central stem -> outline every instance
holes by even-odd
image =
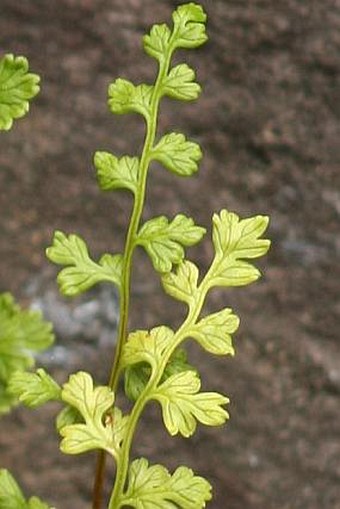
[[[145,200],[147,176],[151,159],[150,155],[154,145],[156,134],[157,122],[160,100],[162,96],[161,89],[164,80],[168,73],[171,57],[170,48],[167,56],[160,62],[158,74],[156,82],[154,86],[150,107],[150,112],[146,119],[146,134],[142,153],[139,166],[138,181],[131,218],[126,238],[123,261],[122,275],[122,279],[120,291],[120,316],[116,348],[111,372],[109,381],[109,385],[114,393],[116,393],[120,372],[120,361],[123,347],[127,337],[130,299],[131,274],[133,254]],[[103,450],[98,453],[93,495],[93,509],[101,509],[106,454]]]

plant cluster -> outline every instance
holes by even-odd
[[[210,426],[220,426],[228,419],[226,395],[201,391],[201,380],[198,371],[188,360],[184,344],[193,338],[206,352],[216,355],[235,355],[231,336],[238,329],[239,319],[230,308],[226,307],[204,315],[204,305],[212,288],[243,286],[256,281],[261,274],[251,261],[267,253],[270,242],[262,237],[268,225],[268,218],[260,215],[244,219],[226,209],[214,214],[212,222],[213,257],[207,271],[203,275],[195,263],[186,258],[185,248],[201,242],[206,229],[195,224],[194,220],[181,213],[172,218],[159,216],[144,221],[143,214],[148,173],[152,162],[157,161],[176,176],[187,177],[197,172],[202,153],[199,145],[179,132],[159,133],[157,128],[161,100],[165,97],[185,101],[194,101],[202,90],[196,80],[195,72],[187,63],[171,64],[176,50],[197,48],[206,42],[206,15],[201,6],[194,3],[181,4],[172,14],[172,28],[166,24],[154,25],[143,39],[144,51],[158,62],[158,72],[154,84],[133,84],[130,80],[118,78],[108,88],[108,105],[112,114],[138,113],[145,121],[144,145],[140,155],[117,155],[104,151],[95,152],[94,161],[99,186],[104,192],[123,188],[132,194],[133,205],[123,253],[103,254],[97,261],[92,258],[86,243],[79,235],[55,231],[52,244],[47,250],[48,259],[61,266],[57,279],[62,295],[74,296],[105,280],[117,286],[120,298],[120,318],[114,361],[107,386],[97,386],[89,373],[81,371],[71,375],[66,383],[59,385],[43,368],[33,372],[17,371],[9,381],[11,391],[25,406],[36,407],[49,401],[60,401],[63,407],[56,420],[57,429],[62,437],[60,447],[65,454],[76,454],[99,449],[92,507],[101,508],[103,475],[106,454],[115,460],[116,472],[108,508],[132,507],[136,509],[176,508],[202,509],[212,497],[210,483],[186,466],[180,466],[172,473],[163,465],[149,463],[148,458],[131,458],[131,450],[136,428],[147,404],[154,402],[160,405],[164,424],[169,434],[189,437],[194,434],[198,423]],[[187,306],[187,315],[178,329],[174,330],[167,325],[156,326],[150,330],[129,331],[128,326],[133,255],[137,247],[144,249],[160,277],[165,294]],[[40,501],[26,502],[18,486],[8,472],[4,471],[0,477],[0,508],[18,507],[33,509],[49,507]],[[124,378],[124,392],[130,403],[130,411],[124,414],[117,404],[118,382]],[[20,506],[13,504],[13,500],[23,500]]]
[[[21,309],[9,292],[0,293],[0,415],[6,413],[16,402],[16,398],[8,389],[8,382],[14,372],[23,371],[34,366],[34,358],[33,353],[49,347],[53,341],[53,335],[51,329],[51,325],[43,320],[39,312]],[[39,91],[39,76],[29,72],[27,59],[21,56],[17,57],[11,54],[6,54],[0,61],[0,130],[10,130],[14,120],[23,116],[29,111],[29,102]]]
[[[21,309],[9,292],[0,293],[0,415],[8,412],[18,401],[16,395],[10,390],[9,383],[13,374],[24,372],[35,365],[34,354],[51,346],[54,339],[52,331],[52,325],[43,319],[40,312]],[[0,130],[8,131],[13,127],[13,121],[24,116],[29,111],[29,101],[39,93],[39,75],[30,73],[28,62],[25,57],[6,54],[0,61]],[[47,506],[36,497],[32,497],[26,502],[16,482],[7,470],[0,469],[0,509],[46,509]]]

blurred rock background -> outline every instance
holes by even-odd
[[[224,429],[201,428],[192,440],[170,439],[161,428],[159,409],[150,407],[140,427],[134,452],[174,468],[184,462],[210,479],[216,489],[212,509],[340,509],[340,351],[338,333],[339,300],[340,130],[340,1],[334,0],[201,0],[208,14],[209,43],[197,51],[186,52],[181,56],[195,68],[204,92],[198,103],[186,104],[164,101],[160,130],[181,130],[201,144],[205,154],[198,177],[184,181],[155,166],[149,181],[145,218],[161,214],[187,213],[209,228],[212,213],[226,207],[244,216],[263,212],[271,216],[270,236],[274,244],[270,253],[260,264],[265,274],[261,282],[251,287],[213,293],[208,305],[209,311],[230,305],[243,320],[235,341],[238,355],[232,359],[212,358],[190,345],[190,358],[203,371],[204,387],[229,394],[231,420]],[[107,85],[118,76],[141,82],[154,80],[155,63],[141,51],[141,37],[153,23],[169,20],[172,9],[183,2],[163,0],[0,0],[0,51],[27,55],[33,71],[42,76],[42,89],[26,119],[18,121],[13,130],[0,136],[0,220],[1,291],[10,290],[24,304],[42,307],[56,323],[58,343],[51,355],[41,359],[62,382],[72,370],[89,369],[102,384],[107,380],[117,317],[117,296],[110,294],[112,305],[107,306],[107,288],[99,289],[86,299],[69,302],[59,298],[54,278],[56,273],[43,255],[55,229],[78,233],[86,239],[93,254],[121,251],[131,203],[128,193],[101,194],[96,186],[92,161],[94,150],[108,150],[119,154],[139,152],[143,138],[143,122],[136,116],[113,117],[106,107]],[[30,412],[20,408],[0,421],[0,465],[11,469],[29,493],[35,493],[61,509],[89,508],[94,457],[68,458],[58,452],[58,438],[51,430],[55,407]],[[159,282],[143,252],[137,252],[131,327],[145,328],[162,323],[175,326],[183,315],[182,307],[161,294]],[[211,252],[208,239],[203,245],[188,252],[203,269],[208,266]]]

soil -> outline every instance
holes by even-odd
[[[212,213],[226,207],[243,216],[266,212],[271,218],[272,250],[260,265],[265,275],[260,282],[247,288],[215,292],[207,305],[210,311],[230,306],[241,316],[241,327],[235,338],[236,358],[213,358],[190,344],[190,360],[200,368],[205,387],[227,393],[231,400],[229,425],[220,429],[201,428],[191,440],[169,438],[161,427],[158,407],[149,407],[139,429],[133,456],[145,455],[153,462],[164,462],[171,470],[183,462],[211,480],[215,495],[209,507],[217,509],[340,509],[340,352],[338,336],[339,297],[340,131],[340,4],[339,0],[201,0],[209,16],[209,44],[197,51],[180,55],[195,67],[204,91],[198,103],[187,104],[165,101],[162,110],[161,131],[181,130],[201,144],[205,154],[198,177],[182,180],[155,166],[150,177],[145,218],[184,211],[209,228]],[[136,81],[153,80],[156,64],[141,52],[141,37],[152,23],[168,20],[172,9],[182,2],[166,0],[0,0],[1,51],[27,55],[33,70],[42,76],[42,89],[26,119],[18,121],[11,132],[0,135],[1,291],[10,290],[25,305],[55,289],[55,269],[50,267],[43,253],[55,229],[78,233],[86,239],[94,255],[121,250],[131,205],[130,195],[120,193],[102,195],[96,186],[92,161],[94,150],[109,150],[116,153],[138,153],[143,139],[143,124],[138,116],[113,117],[106,109],[107,84],[120,75]],[[51,429],[56,409],[52,406],[31,412],[20,407],[0,420],[0,464],[13,472],[28,494],[36,494],[61,509],[90,508],[94,456],[66,457],[58,451],[58,437]],[[143,252],[137,252],[131,328],[147,328],[162,323],[175,326],[183,315],[182,307],[161,294],[159,282]],[[113,343],[104,338],[99,351],[96,339],[76,332],[74,338],[58,332],[58,348],[47,363],[58,380],[65,380],[70,371],[89,369],[101,384],[107,379]],[[188,255],[205,269],[212,254],[208,238],[203,247],[191,249]]]

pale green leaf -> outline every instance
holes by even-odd
[[[234,213],[222,210],[220,214],[215,214],[213,218],[213,242],[218,256],[222,258],[226,255],[232,254],[236,257],[241,258],[256,258],[265,254],[268,250],[271,241],[266,239],[260,238],[267,228],[269,221],[268,217],[259,215],[245,219],[241,219]]]
[[[159,326],[150,331],[140,330],[129,334],[128,339],[124,345],[121,361],[122,368],[126,368],[130,365],[137,364],[141,362],[146,362],[155,369],[160,361],[163,353],[172,340],[174,335],[173,331],[169,328],[164,326]]]
[[[206,507],[206,502],[212,499],[211,492],[211,485],[207,480],[200,476],[196,476],[191,469],[184,466],[179,466],[172,476],[169,485],[169,489],[171,489],[173,494],[172,499],[179,508],[186,509],[202,509]]]
[[[7,390],[8,381],[15,371],[22,371],[33,366],[35,362],[34,357],[34,352],[43,350],[48,347],[53,343],[54,337],[52,331],[52,325],[48,322],[44,321],[39,311],[23,310],[16,304],[12,296],[8,293],[0,294],[0,413],[7,411],[9,406],[14,400],[13,395],[9,394]]]
[[[206,42],[207,38],[205,30],[206,15],[203,9],[200,5],[193,3],[188,3],[179,6],[173,14],[174,29],[173,34],[174,47],[189,48],[194,48],[199,46]]]
[[[113,255],[106,253],[101,256],[99,261],[99,265],[109,274],[112,276],[111,281],[117,283],[115,284],[120,285],[122,271],[123,263],[123,256],[120,254]]]
[[[60,231],[56,231],[54,235],[52,246],[46,250],[46,254],[50,261],[59,264],[68,266],[59,272],[57,280],[61,291],[64,295],[73,296],[80,294],[99,282],[108,281],[120,286],[122,265],[122,256],[118,254],[114,255],[106,254],[102,256],[98,263],[95,262],[90,258],[86,244],[80,236],[74,234],[66,235]]]
[[[101,386],[94,388],[92,377],[87,373],[83,372],[79,372],[70,376],[69,381],[63,386],[62,395],[62,400],[77,409],[84,419],[84,423],[66,425],[59,430],[63,438],[60,447],[62,451],[67,454],[76,454],[97,448],[105,450],[116,457],[118,452],[114,447],[112,427],[105,424],[104,419],[107,412],[112,407],[114,400],[114,394],[107,386]]]
[[[15,56],[11,54],[6,54],[0,61],[0,129],[9,130],[12,126],[14,120],[23,116],[29,111],[29,100],[36,96],[40,89],[38,84],[40,80],[39,76],[35,74],[29,73],[29,65],[27,59],[22,56]]]
[[[83,419],[80,413],[77,409],[70,405],[66,405],[59,413],[56,418],[55,427],[56,425],[56,430],[60,433],[61,428],[73,424],[83,423]]]
[[[129,415],[123,415],[120,409],[115,406],[112,410],[108,412],[105,419],[105,423],[107,427],[111,427],[113,447],[116,451],[119,451],[127,431],[129,419]]]
[[[220,214],[215,214],[213,218],[213,242],[215,249],[215,258],[211,270],[209,282],[210,286],[242,286],[257,280],[261,276],[259,271],[255,266],[243,260],[256,258],[265,254],[268,250],[270,246],[270,241],[261,237],[268,225],[269,220],[267,216],[257,216],[241,220],[237,215],[226,210],[222,210]]]
[[[8,392],[7,387],[7,383],[5,384],[6,383],[0,381],[0,417],[3,413],[4,414],[9,412],[11,408],[17,404],[17,400],[13,395]]]
[[[41,368],[38,368],[35,373],[18,371],[13,374],[9,380],[8,391],[19,399],[20,402],[29,407],[35,408],[44,404],[49,401],[59,401],[61,398],[61,388],[45,370]]]
[[[171,133],[162,137],[158,144],[155,147],[152,152],[152,158],[162,163],[167,169],[180,176],[189,176],[198,171],[198,163],[202,157],[202,152],[199,145],[193,142],[187,141],[184,135],[179,133]]]
[[[187,101],[191,101],[197,99],[201,91],[200,85],[194,81],[195,79],[195,71],[186,64],[180,64],[171,69],[171,70],[163,83],[162,91],[164,95],[180,100]]]
[[[38,351],[42,350],[48,347],[53,343],[54,337],[51,323],[43,320],[42,315],[39,311],[26,310],[22,309],[15,302],[12,296],[8,293],[2,293],[0,297],[0,349],[4,348],[3,353],[5,354],[7,347],[11,349],[11,346],[22,353],[27,350]]]
[[[134,193],[136,192],[138,177],[138,171],[139,163],[138,158],[134,157],[124,156],[119,159],[111,153],[102,151],[96,151],[94,158],[94,162],[97,173],[97,178],[100,188],[105,191],[117,189],[127,189]]]
[[[50,509],[50,508],[47,504],[42,501],[37,497],[31,497],[28,502],[28,504],[27,509]],[[53,508],[51,508],[51,509],[55,509]]]
[[[13,477],[8,470],[2,469],[0,471],[0,509],[26,509],[27,507],[26,501],[23,495],[21,490]]]
[[[211,499],[211,486],[204,478],[195,475],[191,469],[183,466],[177,468],[175,472],[171,475],[165,467],[161,465],[149,465],[148,461],[144,458],[135,460],[130,464],[128,486],[120,501],[121,505],[132,507],[136,509],[202,509],[206,507],[206,502]]]
[[[145,362],[141,362],[137,364],[130,365],[125,369],[124,376],[124,388],[126,396],[132,401],[136,401],[144,390],[151,375],[151,368],[149,364]],[[182,348],[177,348],[170,358],[170,359],[163,373],[161,380],[162,382],[174,374],[187,370],[195,370],[195,368],[187,362],[187,352]]]
[[[185,302],[190,306],[194,303],[197,293],[197,289],[199,272],[197,266],[190,261],[184,260],[177,267],[175,272],[171,272],[162,275],[162,284],[166,293],[178,300]]]
[[[146,118],[149,117],[152,93],[153,91],[153,87],[145,84],[141,84],[136,86],[129,81],[124,79],[118,78],[109,87],[108,93],[109,97],[108,103],[111,112],[117,114],[123,114],[131,112],[138,112]]]
[[[195,225],[192,219],[182,214],[178,214],[171,222],[164,216],[160,216],[147,221],[141,228],[137,238],[136,243],[144,247],[150,257],[156,271],[163,273],[170,272],[173,264],[178,264],[184,259],[184,250],[183,246],[192,246],[201,240],[205,232],[204,228]]]
[[[144,48],[147,54],[155,58],[160,61],[165,57],[168,50],[171,34],[169,27],[165,24],[155,24],[151,29],[150,34],[144,36],[143,39]]]
[[[228,417],[228,412],[222,407],[230,401],[224,396],[217,393],[209,392],[199,392],[201,385],[198,375],[192,371],[186,371],[172,376],[160,385],[152,394],[152,399],[156,399],[161,404],[164,424],[171,435],[181,434],[185,437],[189,437],[195,432],[198,421],[206,425],[213,426],[217,426],[223,424]]]
[[[70,375],[69,381],[64,384],[62,390],[62,400],[76,408],[85,419],[92,419],[97,423],[101,421],[103,413],[113,405],[114,400],[114,396],[111,390],[105,386],[94,387],[92,378],[90,374],[82,371],[80,371],[75,374]]]
[[[81,261],[87,263],[89,257],[87,247],[83,239],[77,235],[72,234],[67,237],[63,232],[56,231],[53,240],[53,245],[47,249],[47,256],[54,263],[62,265],[74,265]]]
[[[41,351],[46,349],[51,346],[54,340],[54,334],[52,328],[52,324],[44,319],[42,313],[36,310],[21,310],[19,314],[16,317],[16,324],[12,323],[12,332],[15,327],[19,327],[16,331],[16,336],[26,350]]]
[[[0,379],[5,382],[9,380],[11,374],[18,370],[24,370],[33,367],[35,361],[34,360],[33,351],[26,350],[25,346],[25,342],[23,338],[18,339],[15,333],[17,331],[13,331],[13,336],[7,336],[1,335],[0,346]]]
[[[189,334],[198,341],[205,350],[217,355],[234,355],[234,347],[233,349],[231,334],[235,332],[239,325],[239,318],[234,314],[233,314],[231,309],[228,308],[207,316],[191,327]]]
[[[27,502],[20,488],[14,478],[7,469],[0,469],[0,509],[55,509],[50,507],[50,506],[42,501],[37,497],[31,497]]]

